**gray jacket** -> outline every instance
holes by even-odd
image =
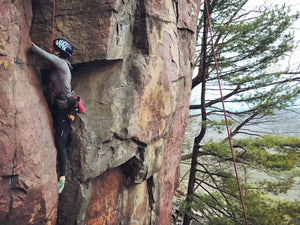
[[[49,78],[52,84],[55,95],[58,99],[57,100],[57,104],[60,110],[61,109],[67,109],[68,107],[68,103],[67,98],[73,97],[73,92],[71,86],[71,70],[70,72],[71,64],[67,60],[59,57],[53,54],[51,54],[42,49],[36,45],[31,46],[31,50],[46,59],[52,63],[54,68],[53,69],[49,75]]]

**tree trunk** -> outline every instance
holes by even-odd
[[[205,135],[206,131],[206,126],[207,126],[205,122],[207,119],[205,103],[206,82],[208,74],[207,63],[205,59],[207,59],[207,38],[208,32],[207,19],[207,15],[204,9],[204,19],[203,21],[204,25],[201,50],[202,52],[202,57],[201,62],[199,68],[197,77],[201,77],[201,105],[202,125],[201,130],[198,136],[194,140],[190,173],[188,185],[187,196],[185,204],[186,204],[186,212],[189,212],[184,214],[183,225],[189,225],[192,218],[191,214],[190,214],[192,207],[193,200],[194,196],[196,175],[197,160],[199,152],[200,146],[201,141]]]

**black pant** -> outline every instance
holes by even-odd
[[[57,151],[59,166],[59,172],[60,176],[65,176],[66,172],[66,167],[67,153],[66,142],[69,132],[70,134],[71,128],[71,122],[66,113],[62,111],[60,111],[56,113],[56,114],[53,118],[53,123],[55,131],[55,136],[54,134],[56,149],[57,147]]]

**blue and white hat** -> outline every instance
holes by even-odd
[[[54,48],[59,51],[60,51],[61,55],[61,57],[66,58],[71,57],[71,56],[73,52],[73,45],[66,40],[64,39],[55,39],[53,43]]]

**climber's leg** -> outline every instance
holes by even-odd
[[[67,155],[66,140],[69,133],[71,129],[71,124],[69,119],[66,114],[66,113],[62,112],[58,112],[54,120],[55,138],[55,143],[57,150],[58,159],[59,165],[59,174],[60,176],[58,184],[59,194],[61,193],[64,187],[65,182],[66,166]]]
[[[58,159],[59,165],[59,173],[60,177],[65,176],[66,172],[66,165],[67,155],[66,140],[68,135],[71,129],[71,125],[70,121],[64,112],[59,112],[54,120],[55,136],[55,143],[57,150]]]

